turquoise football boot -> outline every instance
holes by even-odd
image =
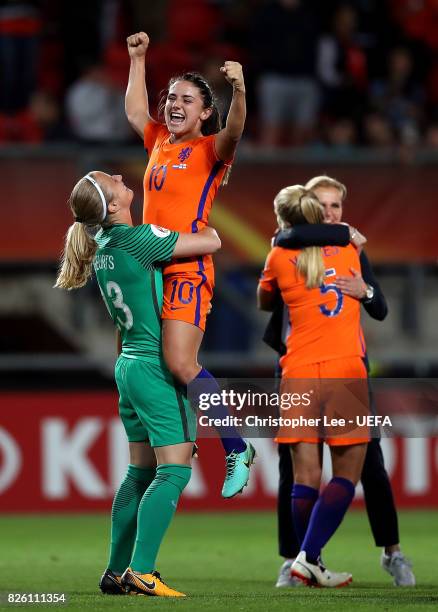
[[[246,450],[239,453],[233,452],[226,456],[226,474],[224,484],[222,490],[222,498],[231,498],[242,491],[248,482],[250,472],[250,468],[254,461],[256,454],[255,450],[251,443],[246,441]]]

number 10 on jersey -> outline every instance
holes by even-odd
[[[153,165],[150,171],[149,179],[148,184],[148,190],[150,191],[154,190],[159,191],[161,190],[164,184],[166,178],[167,170],[167,165]]]

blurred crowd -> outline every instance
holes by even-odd
[[[130,65],[125,43],[126,35],[144,29],[151,39],[147,63],[147,77],[152,110],[169,77],[188,69],[199,70],[209,79],[225,111],[232,91],[218,70],[224,59],[236,59],[244,64],[249,110],[245,139],[255,147],[301,146],[344,151],[357,145],[385,149],[423,146],[438,150],[438,0],[79,0],[75,2],[0,0],[0,143],[71,141],[125,144],[136,141],[124,115],[124,94]]]

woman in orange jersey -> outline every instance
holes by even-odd
[[[269,253],[258,289],[258,304],[261,309],[270,310],[277,290],[281,291],[282,297],[289,310],[291,329],[287,339],[287,354],[281,359],[282,379],[281,392],[312,391],[315,397],[309,406],[292,415],[284,412],[283,417],[300,416],[304,425],[298,432],[289,426],[280,427],[277,441],[290,443],[293,463],[295,484],[292,493],[294,525],[302,549],[292,566],[291,573],[309,585],[330,586],[342,586],[351,582],[351,574],[330,572],[321,564],[320,551],[338,527],[353,498],[355,486],[360,478],[368,440],[368,431],[355,426],[355,415],[366,413],[367,403],[366,370],[362,360],[364,349],[360,326],[360,305],[358,301],[342,293],[335,285],[336,277],[351,275],[351,269],[360,269],[356,248],[350,244],[346,247],[309,247],[298,251],[274,247]],[[298,185],[282,189],[273,201],[280,228],[301,224],[323,222],[323,212],[317,197],[310,191]],[[333,478],[319,495],[322,464],[320,440],[329,444],[332,458]],[[331,417],[346,417],[346,427],[337,427]],[[349,386],[341,381],[328,381],[324,379],[349,379]]]
[[[226,61],[220,69],[226,80],[233,86],[233,95],[225,127],[221,130],[221,121],[211,88],[202,76],[196,73],[188,73],[171,79],[165,96],[160,100],[159,109],[164,118],[164,123],[158,123],[150,116],[147,91],[145,83],[145,59],[149,41],[147,34],[141,32],[128,37],[127,42],[131,62],[126,98],[126,114],[131,125],[143,140],[149,159],[144,178],[144,202],[143,221],[173,230],[195,233],[207,225],[211,207],[219,186],[226,177],[243,131],[246,113],[245,88],[242,67],[238,62]],[[212,258],[208,256],[174,261],[164,268],[163,344],[164,357],[171,372],[182,384],[187,385],[193,381],[202,381],[202,392],[216,393],[218,386],[212,375],[198,363],[197,358],[205,329],[206,318],[213,294],[214,274]],[[232,497],[246,485],[255,450],[242,439],[235,428],[218,428],[226,455],[227,473],[222,493],[223,497]],[[219,417],[226,414],[224,407],[219,407],[214,416]]]

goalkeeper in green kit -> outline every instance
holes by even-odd
[[[175,257],[187,257],[213,253],[221,247],[216,231],[208,227],[195,234],[183,234],[152,225],[133,226],[130,211],[133,193],[124,183],[121,176],[94,171],[79,180],[73,189],[69,202],[75,221],[68,230],[60,269],[55,286],[66,289],[83,287],[91,274],[93,265],[102,296],[111,316],[121,335],[122,349],[115,368],[115,376],[119,394],[119,412],[129,440],[130,462],[126,476],[115,496],[112,511],[111,546],[108,567],[100,580],[100,589],[107,594],[123,594],[128,593],[179,598],[185,595],[167,586],[155,569],[155,562],[161,542],[176,510],[179,497],[190,479],[193,444],[196,438],[196,414],[165,365],[161,347],[161,310],[163,295],[163,282],[159,264]]]

